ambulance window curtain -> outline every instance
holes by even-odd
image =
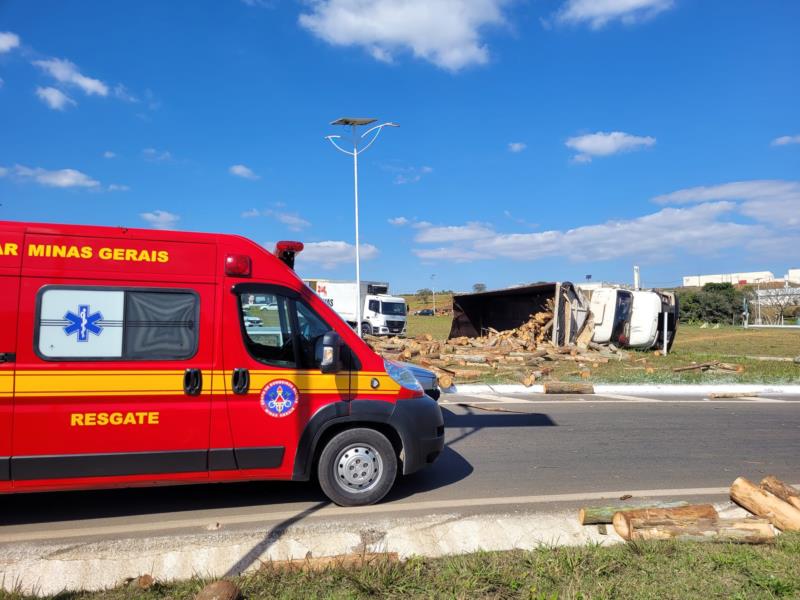
[[[198,339],[198,299],[194,294],[181,292],[131,292],[126,293],[125,304],[123,358],[130,359],[182,359],[191,357],[195,353]]]

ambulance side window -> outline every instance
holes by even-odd
[[[250,354],[257,360],[266,364],[282,367],[296,367],[294,349],[291,310],[291,303],[289,299],[279,294],[261,294],[254,296],[248,292],[239,295],[245,345]]]
[[[323,336],[332,329],[329,325],[322,320],[313,310],[302,302],[296,302],[299,333],[299,342],[301,357],[304,368],[319,368],[322,358],[322,346],[321,341]]]
[[[179,360],[191,358],[197,351],[199,335],[199,298],[195,292],[153,289],[87,288],[46,287],[39,292],[35,348],[39,356],[47,360]]]

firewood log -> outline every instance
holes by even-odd
[[[779,498],[770,492],[757,487],[752,482],[740,476],[732,484],[730,490],[730,496],[732,500],[757,516],[765,518],[778,528],[784,531],[800,531],[800,510]]]
[[[769,475],[762,479],[760,486],[762,489],[767,491],[798,509],[800,509],[800,492],[793,487],[783,482],[773,475]]]
[[[718,515],[713,506],[709,504],[691,505],[672,508],[644,508],[620,511],[614,514],[612,520],[615,530],[624,540],[630,540],[632,529],[631,524],[632,520],[676,523],[696,521],[700,519],[717,519]]]
[[[684,501],[668,501],[664,502],[640,503],[632,505],[590,506],[579,509],[579,521],[582,525],[599,524],[611,524],[614,515],[619,512],[624,511],[631,511],[645,509],[654,509],[658,508],[662,509],[683,507],[688,506],[688,502]]]

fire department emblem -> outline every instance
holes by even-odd
[[[270,416],[278,418],[286,417],[294,412],[297,406],[299,399],[299,392],[296,386],[292,382],[285,380],[274,380],[263,388],[260,401],[262,409]]]

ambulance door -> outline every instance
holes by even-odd
[[[131,284],[61,279],[55,281],[23,276],[19,301],[29,312],[20,319],[18,352],[13,452],[11,473],[15,488],[80,485],[165,480],[205,479],[208,475],[214,300],[214,285]]]
[[[0,237],[0,291],[0,322],[6,324],[0,327],[0,490],[10,486],[10,458],[12,450],[12,439],[14,372],[16,360],[16,329],[13,325],[17,320],[19,292],[20,250],[22,246],[22,234],[1,232]]]
[[[299,439],[309,419],[324,405],[350,398],[349,370],[334,374],[322,374],[317,363],[323,335],[333,329],[295,291],[279,286],[248,283],[230,286],[223,303],[223,326],[224,330],[223,357],[229,415],[233,434],[235,461],[238,469],[250,471],[247,476],[286,478],[291,477]]]

